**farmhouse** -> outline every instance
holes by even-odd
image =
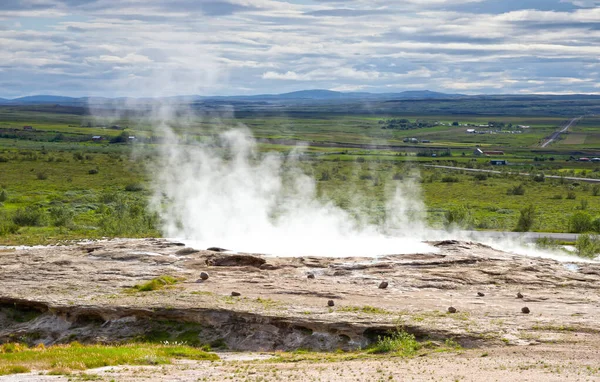
[[[506,165],[509,163],[505,160],[491,160],[490,163],[492,165]]]
[[[472,133],[472,134],[476,133],[476,130],[474,129],[467,129],[466,132],[468,133]]]
[[[504,152],[502,151],[484,151],[483,154],[487,156],[504,155]]]
[[[93,136],[92,139],[94,141],[102,141],[103,139],[103,137],[101,136]]]
[[[34,130],[32,126],[23,126],[23,130],[29,131],[33,131]]]

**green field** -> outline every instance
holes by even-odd
[[[318,194],[344,208],[366,216],[374,223],[384,220],[386,201],[398,182],[412,177],[421,190],[429,224],[437,228],[444,227],[451,212],[467,208],[470,217],[461,223],[466,227],[485,230],[514,230],[523,207],[532,205],[536,212],[535,224],[529,229],[537,231],[562,232],[573,230],[569,221],[576,212],[590,218],[589,229],[595,229],[594,220],[600,218],[600,188],[587,182],[545,179],[539,174],[600,179],[600,163],[584,163],[575,160],[582,156],[600,156],[600,117],[586,117],[559,140],[543,150],[539,147],[544,138],[565,124],[568,118],[551,116],[403,115],[409,122],[426,121],[433,126],[404,130],[382,129],[382,121],[399,117],[387,114],[375,115],[348,115],[313,113],[302,117],[245,113],[235,118],[195,116],[169,121],[186,145],[207,142],[216,134],[232,127],[245,126],[262,142],[258,146],[261,151],[291,152],[300,141],[308,144],[299,166],[317,180]],[[113,119],[107,117],[93,118],[79,108],[0,107],[0,244],[56,243],[65,240],[120,236],[139,237],[160,235],[160,217],[148,209],[147,202],[152,194],[149,169],[157,159],[157,152],[165,134],[154,128],[146,116],[133,114]],[[486,176],[466,172],[426,168],[420,164],[436,164],[470,168],[502,170],[502,174]],[[504,155],[494,157],[474,156],[473,152],[478,146],[483,150],[502,150]],[[503,128],[474,127],[491,121],[504,123]],[[510,166],[492,166],[489,159],[507,159]],[[524,195],[508,195],[508,190],[523,184]],[[408,143],[405,138],[427,139],[430,143]],[[466,129],[480,129],[486,134],[468,134]],[[517,176],[517,172],[532,173],[529,177]],[[96,135],[104,137],[100,142],[91,139]],[[519,129],[516,125],[527,125],[528,129]],[[32,126],[34,130],[25,130],[23,126]]]

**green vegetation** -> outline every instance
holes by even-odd
[[[561,140],[542,151],[538,144],[569,118],[539,112],[516,114],[496,108],[498,115],[477,116],[459,108],[455,114],[433,113],[430,105],[443,105],[445,100],[423,104],[422,113],[334,114],[321,110],[292,114],[240,112],[235,117],[201,117],[172,122],[175,131],[191,144],[208,141],[218,131],[244,123],[260,140],[259,150],[289,153],[299,141],[310,143],[297,163],[300,169],[316,179],[318,195],[355,214],[367,216],[369,221],[378,224],[387,217],[386,203],[398,182],[413,182],[419,190],[425,204],[427,222],[436,229],[453,226],[483,230],[567,232],[600,232],[600,186],[566,179],[570,177],[600,178],[600,164],[575,160],[582,155],[594,156],[600,140],[600,117],[586,117],[575,126],[572,133],[586,135],[584,143],[566,144]],[[51,244],[73,239],[111,237],[153,237],[161,235],[159,216],[147,206],[152,193],[148,169],[155,165],[162,132],[152,129],[151,121],[141,114],[125,113],[118,119],[88,116],[83,108],[32,106],[28,107],[0,107],[0,243],[5,244]],[[502,150],[511,166],[491,166],[489,157],[473,155],[477,145],[483,150]],[[423,165],[443,165],[459,167],[464,170],[447,170]],[[499,173],[471,173],[469,169],[495,170]],[[468,127],[481,130],[485,134],[466,134]],[[139,145],[135,149],[128,136],[135,136]],[[102,141],[92,141],[93,134],[105,137]],[[23,125],[35,126],[33,131],[23,131]],[[476,111],[478,107],[473,99],[469,110]],[[414,137],[421,143],[403,142]],[[520,176],[519,171],[533,175]]]
[[[578,237],[575,245],[578,256],[589,258],[594,258],[600,254],[600,236],[596,235],[587,234],[583,234]]]
[[[421,348],[421,344],[415,340],[415,336],[398,329],[388,336],[379,337],[377,343],[368,350],[369,353],[379,354],[380,353],[393,353],[394,355],[407,356],[412,356]]]
[[[155,291],[163,288],[170,285],[176,284],[179,281],[175,278],[167,275],[161,276],[153,279],[143,284],[133,286],[133,290],[140,292]]]
[[[0,375],[7,374],[23,373],[28,372],[32,369],[39,370],[48,370],[50,374],[68,374],[73,371],[109,366],[122,365],[145,365],[168,364],[173,359],[218,360],[218,356],[198,349],[180,345],[130,344],[116,346],[98,345],[82,345],[74,342],[68,345],[58,345],[46,348],[42,345],[32,348],[21,344],[9,343],[0,346]]]

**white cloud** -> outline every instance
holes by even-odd
[[[181,81],[179,85],[153,86],[171,92],[199,89],[206,91],[259,93],[295,90],[299,88],[366,89],[377,91],[423,88],[491,92],[517,92],[525,88],[538,91],[592,90],[600,80],[598,72],[589,65],[598,65],[600,32],[592,26],[600,21],[600,8],[576,8],[571,11],[546,11],[533,9],[538,2],[523,0],[521,9],[504,13],[484,12],[469,14],[470,5],[485,9],[489,2],[473,0],[358,0],[339,2],[301,2],[266,0],[209,0],[168,2],[161,0],[100,0],[77,7],[67,7],[63,0],[35,0],[48,8],[3,10],[0,3],[0,19],[11,16],[0,28],[0,50],[4,78],[18,79],[12,88],[0,87],[5,94],[32,93],[43,84],[56,87],[66,94],[91,90],[110,96],[116,83],[120,92],[141,93],[158,77],[162,82]],[[354,17],[338,17],[334,11],[340,8]],[[570,1],[577,6],[598,2]],[[70,87],[74,78],[81,81]]]

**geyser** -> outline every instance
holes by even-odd
[[[426,229],[423,223],[424,209],[417,183],[408,181],[398,182],[396,189],[386,206],[385,221],[378,225],[369,224],[365,217],[357,217],[329,201],[317,197],[315,180],[300,170],[296,164],[301,148],[288,155],[274,153],[258,154],[255,141],[246,128],[236,128],[219,134],[211,144],[183,144],[171,130],[164,127],[168,143],[160,146],[159,166],[155,172],[155,193],[153,204],[160,212],[164,222],[165,233],[170,237],[182,239],[197,247],[217,246],[239,251],[261,253],[280,256],[371,256],[425,252],[435,252],[436,248],[424,243]],[[394,238],[386,234],[391,229],[395,229]]]

